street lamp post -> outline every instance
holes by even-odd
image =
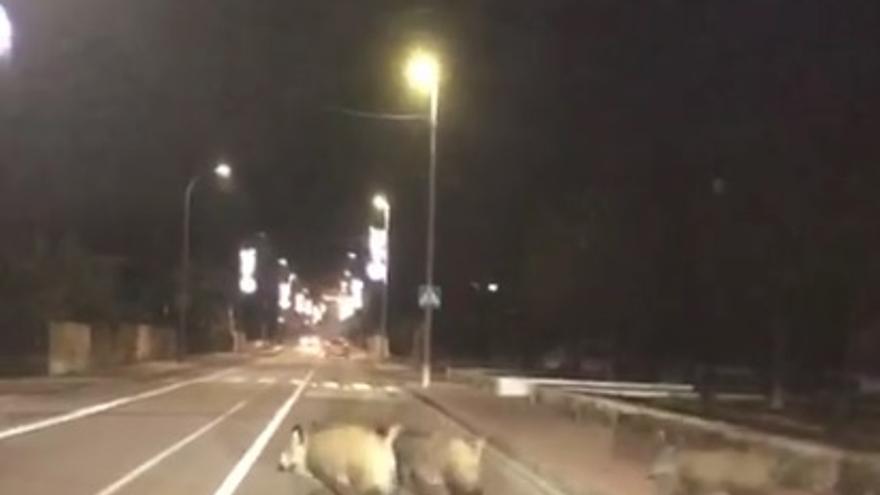
[[[380,352],[383,358],[387,357],[389,353],[388,327],[388,317],[389,295],[390,273],[390,205],[386,197],[380,194],[373,197],[373,206],[383,214],[383,227],[385,234],[386,241],[385,246],[385,270],[383,279],[382,296],[382,303],[380,321],[380,325],[381,347]]]
[[[426,254],[425,283],[428,290],[434,289],[435,239],[436,196],[436,166],[439,84],[439,64],[435,57],[425,52],[419,51],[413,54],[406,67],[406,75],[411,86],[429,95],[429,155]],[[422,343],[421,384],[423,388],[429,387],[431,382],[431,345],[434,308],[432,304],[424,304],[424,331]]]
[[[190,179],[185,189],[184,195],[181,256],[181,268],[179,322],[177,340],[177,351],[178,359],[182,359],[185,354],[185,342],[187,333],[188,311],[190,300],[190,282],[189,278],[190,250],[190,231],[192,196],[194,190],[202,175],[197,174]],[[230,178],[232,171],[230,166],[224,163],[220,163],[213,170],[214,176],[225,180]]]

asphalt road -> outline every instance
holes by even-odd
[[[12,394],[0,392],[0,493],[88,495],[135,494],[327,494],[314,481],[276,470],[277,460],[293,424],[344,420],[377,425],[395,423],[462,433],[454,423],[407,392],[408,382],[404,373],[378,372],[366,366],[344,361],[306,361],[287,352],[227,368],[207,367],[148,381],[108,380],[98,384],[56,383],[56,388],[30,390],[25,383]],[[490,454],[484,462],[483,480],[487,494],[541,494],[541,489],[512,463]]]

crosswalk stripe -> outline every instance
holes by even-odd
[[[373,384],[365,382],[343,382],[329,380],[320,382],[311,381],[307,386],[314,388],[321,388],[327,390],[358,392],[370,392],[372,391],[389,394],[396,394],[401,393],[402,389],[398,386],[391,385]],[[233,375],[231,376],[217,377],[216,381],[225,383],[234,384],[255,383],[263,385],[269,385],[277,383],[285,379],[271,376],[253,376]],[[301,378],[289,378],[288,383],[294,386],[300,386],[303,381]]]

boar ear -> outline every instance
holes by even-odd
[[[478,457],[480,457],[485,447],[487,442],[485,437],[480,437],[473,442],[473,447]]]
[[[291,433],[291,440],[292,444],[297,445],[301,445],[305,443],[305,433],[301,425],[297,424],[293,426]]]
[[[399,424],[394,424],[387,427],[384,431],[380,431],[379,433],[384,439],[387,444],[393,444],[395,440],[402,430],[402,426]]]

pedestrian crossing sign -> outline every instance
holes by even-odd
[[[418,292],[418,303],[421,308],[428,308],[439,309],[441,305],[441,288],[438,286],[434,286],[420,285]]]

